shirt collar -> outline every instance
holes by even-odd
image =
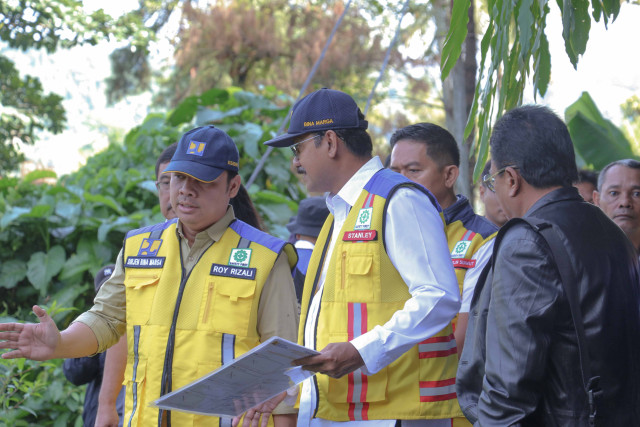
[[[375,173],[384,168],[382,163],[378,156],[375,156],[362,166],[347,182],[339,191],[337,194],[328,193],[327,198],[327,204],[329,209],[333,214],[334,201],[335,197],[341,199],[352,207],[356,202],[361,193],[363,188]]]
[[[206,236],[215,242],[220,240],[222,236],[232,222],[236,219],[232,205],[229,205],[225,214],[221,219],[214,223],[204,230],[196,235],[196,240],[201,236]],[[177,227],[177,232],[180,237],[184,239],[185,237],[182,230],[182,224],[178,218]]]

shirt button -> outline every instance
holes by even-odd
[[[192,256],[189,256],[188,259],[188,261],[192,262],[194,259]]]

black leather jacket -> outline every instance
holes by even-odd
[[[478,283],[472,303],[465,343],[459,366],[456,385],[459,401],[463,412],[477,426],[588,426],[588,402],[582,379],[575,330],[558,271],[548,246],[539,234],[523,223],[508,228],[494,254],[494,262],[485,281]],[[559,229],[578,279],[578,292],[593,375],[599,375],[604,393],[597,415],[597,426],[640,426],[640,284],[637,254],[623,232],[596,207],[584,202],[575,188],[562,188],[550,192],[535,203],[525,216],[545,219]]]

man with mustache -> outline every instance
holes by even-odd
[[[366,130],[369,125],[354,100],[346,93],[324,88],[309,94],[294,105],[287,133],[265,143],[277,147],[290,147],[294,154],[293,164],[309,192],[327,192],[326,201],[330,213],[319,236],[309,263],[302,297],[299,342],[322,353],[294,362],[305,369],[319,373],[305,381],[301,393],[298,426],[325,426],[348,422],[357,425],[393,426],[398,425],[451,426],[449,419],[461,413],[453,392],[457,358],[451,323],[460,306],[460,296],[448,248],[439,206],[433,195],[423,187],[384,167],[378,157],[372,157],[372,141]]]
[[[603,168],[598,177],[598,184],[597,191],[593,192],[593,200],[596,205],[621,228],[631,241],[636,250],[640,250],[640,162],[632,159],[625,159],[612,162]]]
[[[212,417],[162,410],[149,406],[152,401],[210,372],[273,336],[294,340],[297,327],[297,306],[291,273],[297,259],[293,246],[254,228],[236,218],[228,201],[238,193],[241,183],[238,173],[239,154],[234,142],[227,134],[213,126],[204,126],[185,133],[164,173],[171,173],[170,200],[177,219],[128,232],[113,274],[101,289],[91,310],[80,315],[66,330],[59,332],[51,317],[37,305],[33,311],[39,318],[40,324],[7,323],[0,326],[0,347],[14,350],[3,354],[3,358],[27,357],[36,360],[84,356],[103,351],[115,343],[126,329],[128,343],[128,360],[126,374],[125,424],[146,426],[225,425],[226,421]],[[273,412],[276,425],[291,425],[295,419],[295,409],[282,405]]]

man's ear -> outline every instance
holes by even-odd
[[[453,188],[457,179],[459,175],[459,168],[454,165],[448,165],[443,168],[444,176],[444,183],[447,188]]]
[[[229,196],[231,198],[235,197],[237,195],[241,185],[241,179],[240,175],[236,175],[228,182],[228,186]]]
[[[519,194],[522,189],[523,181],[522,177],[515,168],[511,167],[507,167],[505,170],[504,175],[508,189],[508,197],[515,197]]]
[[[330,158],[335,158],[338,154],[338,147],[341,141],[335,132],[331,130],[326,131],[324,136],[328,144],[328,148],[327,152]]]
[[[599,202],[600,200],[600,196],[598,191],[596,190],[594,190],[593,193],[593,201],[594,205],[598,206],[598,207],[600,206]]]

